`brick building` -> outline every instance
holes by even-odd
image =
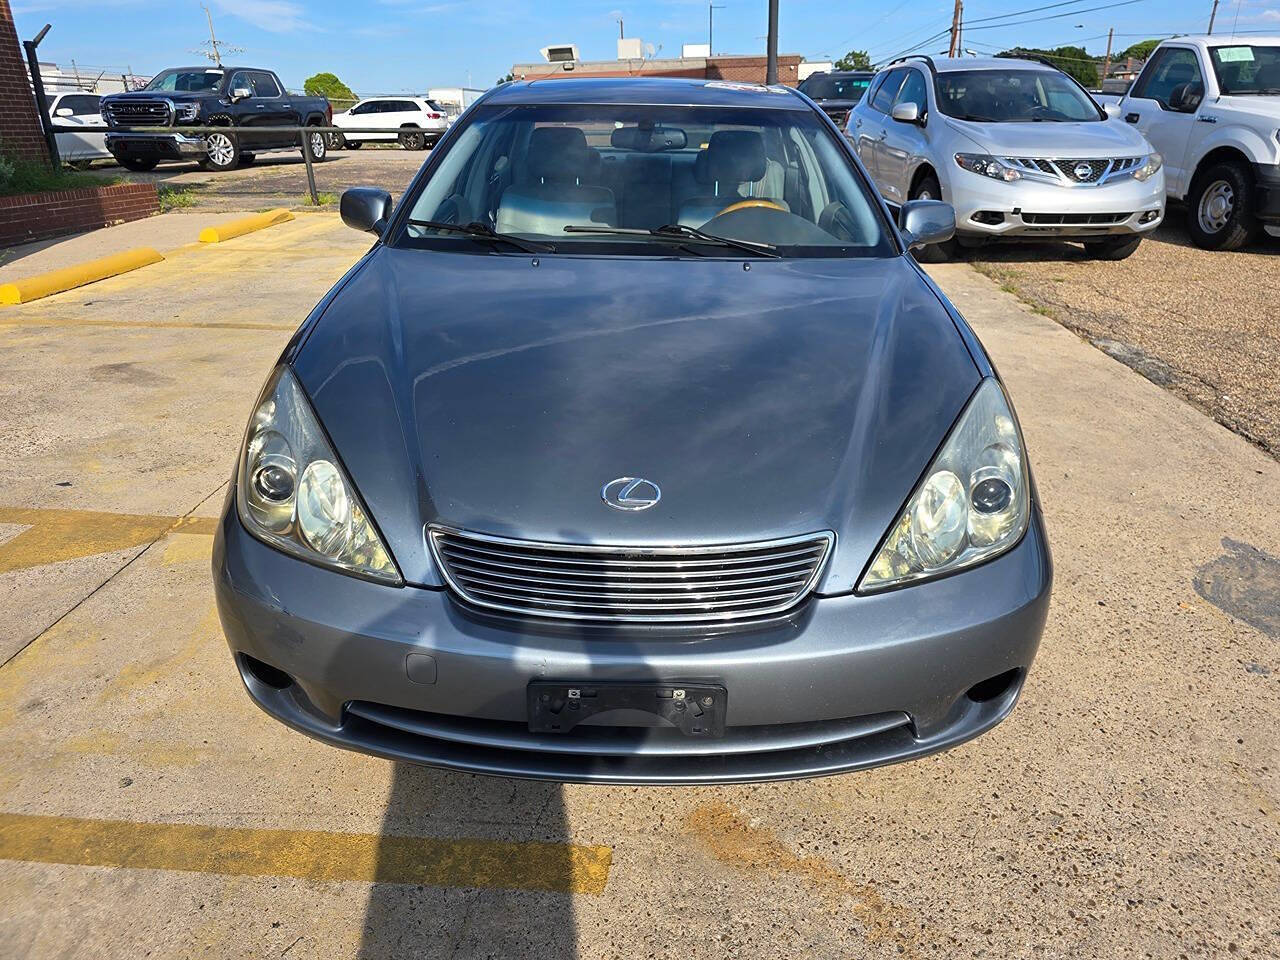
[[[27,75],[23,51],[18,39],[9,0],[0,0],[0,154],[48,163],[49,159],[47,145],[44,139],[34,98]]]
[[[683,57],[679,58],[594,61],[546,62],[514,64],[511,73],[517,81],[553,77],[609,78],[639,76],[689,77],[703,79],[764,83],[768,61],[764,55],[716,55],[708,57]],[[778,78],[780,83],[790,86],[798,85],[799,64],[805,59],[796,53],[778,56]]]

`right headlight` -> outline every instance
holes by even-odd
[[[977,154],[957,153],[954,161],[964,170],[994,179],[1006,182],[1012,182],[1021,178],[1021,173],[994,156]]]
[[[1001,387],[995,379],[985,379],[974,394],[897,521],[891,527],[875,559],[859,585],[859,590],[872,590],[933,577],[976,564],[1011,548],[1025,532],[1030,517],[1028,476],[1019,431]]]
[[[1145,181],[1156,174],[1161,168],[1163,163],[1163,157],[1157,152],[1153,152],[1146,157],[1142,165],[1135,169],[1133,174],[1134,178],[1140,181]]]
[[[319,565],[397,585],[403,583],[392,559],[376,532],[353,485],[341,467],[306,398],[288,367],[280,366],[268,382],[248,428],[237,481],[237,503],[240,519],[251,533],[272,546]]]

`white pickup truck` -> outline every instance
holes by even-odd
[[[1280,37],[1186,36],[1161,42],[1148,60],[1141,73],[1119,103],[1120,118],[1137,127],[1163,157],[1168,197],[1186,203],[1190,236],[1198,246],[1209,249],[1236,249],[1256,239],[1264,232],[1280,238]]]

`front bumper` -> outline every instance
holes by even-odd
[[[203,137],[191,137],[176,133],[155,134],[135,133],[107,133],[106,138],[106,149],[115,157],[148,158],[166,160],[186,160],[207,155],[208,147]]]
[[[952,174],[948,199],[956,209],[957,235],[977,239],[1089,238],[1101,236],[1145,234],[1157,228],[1163,220],[1165,208],[1165,185],[1163,169],[1144,183],[1131,177],[1098,186],[1083,185],[1063,186],[1026,179],[1007,183],[958,169]]]
[[[794,614],[733,632],[691,635],[551,626],[494,617],[470,610],[443,590],[389,587],[324,570],[269,548],[244,531],[231,503],[221,520],[213,556],[215,588],[223,628],[250,697],[266,712],[303,733],[335,745],[397,760],[487,774],[577,782],[678,784],[775,780],[831,774],[915,758],[957,745],[995,726],[1012,710],[1036,651],[1046,617],[1052,577],[1051,561],[1038,508],[1024,540],[1008,553],[974,570],[878,595],[813,598]],[[535,680],[707,681],[722,684],[728,693],[725,737],[701,740],[654,726],[580,725],[568,734],[530,734],[527,725],[526,686]]]
[[[1254,215],[1262,224],[1269,226],[1280,225],[1280,164],[1266,164],[1256,163],[1254,167],[1256,194]]]

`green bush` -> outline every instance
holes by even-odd
[[[0,153],[0,196],[4,196],[100,186],[123,182],[121,177],[104,177],[61,169],[55,170],[44,164]]]

